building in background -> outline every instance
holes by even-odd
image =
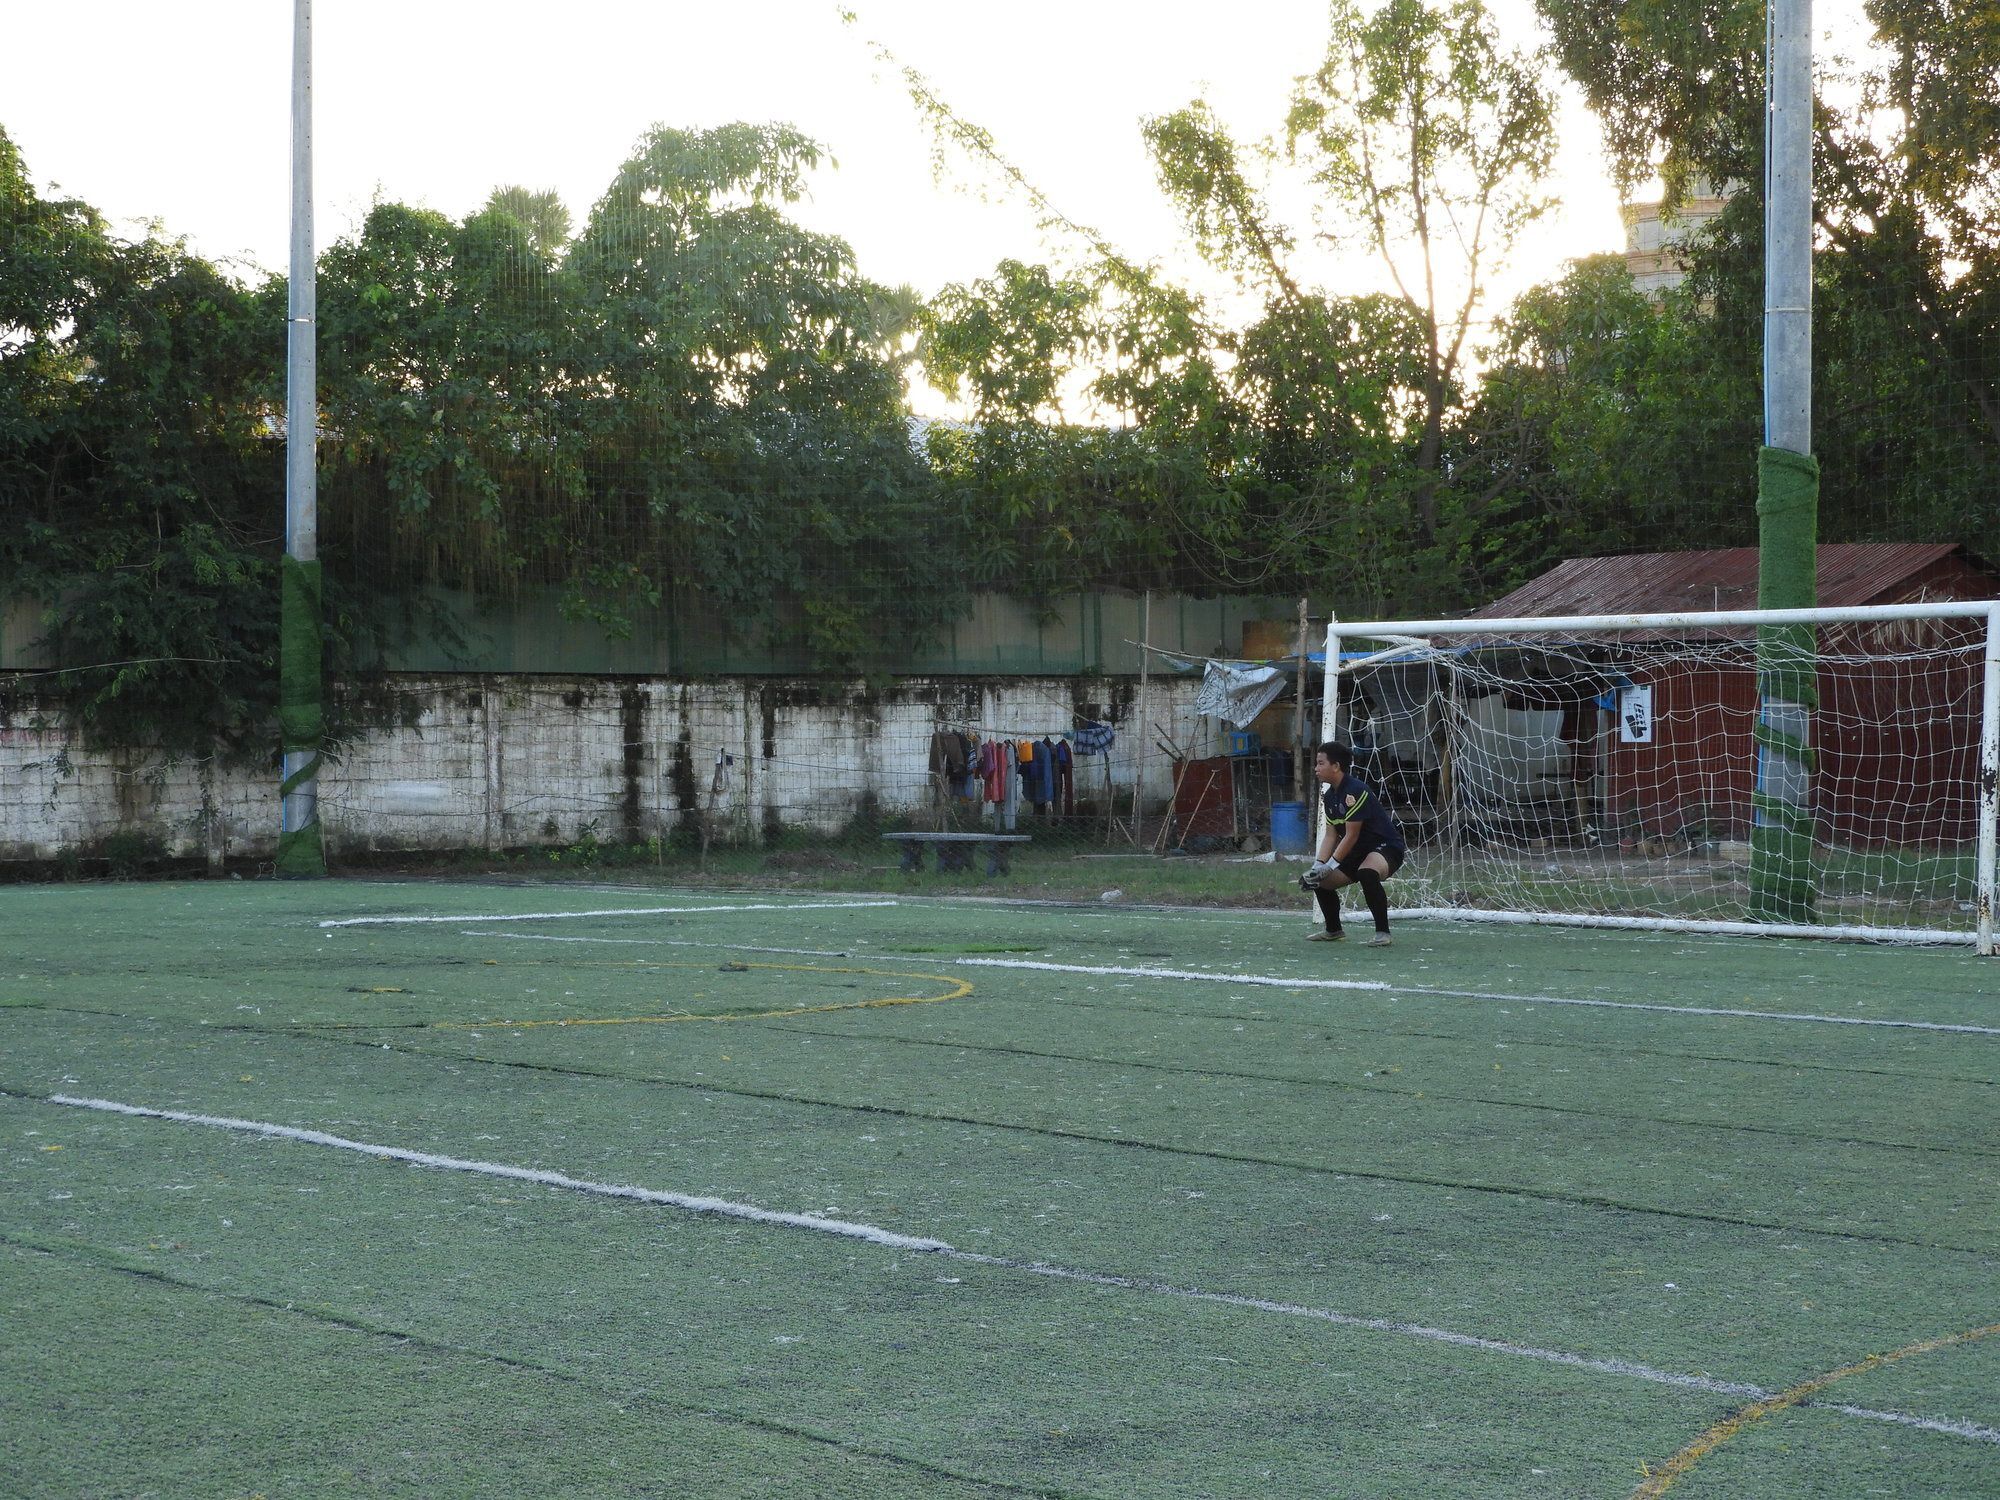
[[[1697,232],[1721,213],[1732,190],[1717,187],[1704,178],[1695,178],[1685,201],[1672,214],[1663,214],[1661,201],[1625,203],[1621,210],[1625,226],[1625,261],[1638,290],[1656,302],[1666,291],[1683,283],[1687,269],[1684,248]]]

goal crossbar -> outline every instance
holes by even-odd
[[[1544,635],[1572,631],[1625,631],[1797,624],[1832,624],[1947,619],[2000,619],[2000,600],[1847,607],[1499,618],[1467,618],[1365,622],[1331,621],[1328,640],[1412,638],[1441,635],[1474,635],[1531,633]]]

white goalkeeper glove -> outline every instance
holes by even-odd
[[[1316,890],[1322,878],[1335,867],[1329,862],[1315,860],[1307,872],[1301,876],[1300,885],[1303,890]]]

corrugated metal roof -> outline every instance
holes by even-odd
[[[1756,547],[1719,550],[1639,554],[1567,560],[1511,593],[1473,612],[1471,618],[1651,613],[1756,608],[1758,555]],[[2000,581],[1951,544],[1824,544],[1817,549],[1818,603],[1829,608],[1904,602],[1908,597],[1986,597],[2000,592]],[[1942,570],[1974,588],[1927,589],[1922,586],[1948,580],[1925,577],[1950,560],[1956,565]]]

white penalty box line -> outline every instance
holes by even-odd
[[[894,907],[901,903],[893,900],[870,900],[862,901],[802,903],[747,903],[502,914],[440,915],[385,915],[319,921],[319,928],[339,928],[367,925],[392,925],[550,921],[662,915],[778,911],[786,912]]]
[[[2000,1037],[2000,1027],[1901,1019],[1767,1011],[1744,1008],[1710,1007],[1473,990],[1393,983],[1107,965],[1076,965],[1039,961],[970,957],[940,959],[947,964],[1097,976],[1154,978],[1300,990],[1320,989],[1389,992],[1418,996],[1521,1004],[1613,1009],[1707,1017],[1734,1018],[1787,1023],[1801,1023],[1918,1030]]]
[[[437,1170],[454,1171],[537,1184],[557,1189],[858,1240],[893,1250],[928,1254],[958,1262],[1107,1288],[1322,1322],[1349,1329],[1394,1335],[1678,1388],[1760,1401],[1780,1393],[1755,1385],[1661,1370],[1642,1364],[1481,1337],[1415,1323],[1367,1317],[1330,1309],[962,1250],[942,1240],[906,1235],[868,1224],[817,1215],[776,1211],[718,1198],[579,1179],[566,1174],[389,1146],[283,1124],[134,1105],[110,1100],[56,1094],[47,1097],[49,1103],[123,1116],[162,1120],[316,1145]],[[1809,1400],[1803,1403],[1853,1417],[1935,1432],[2000,1447],[2000,1430],[1970,1422]]]

